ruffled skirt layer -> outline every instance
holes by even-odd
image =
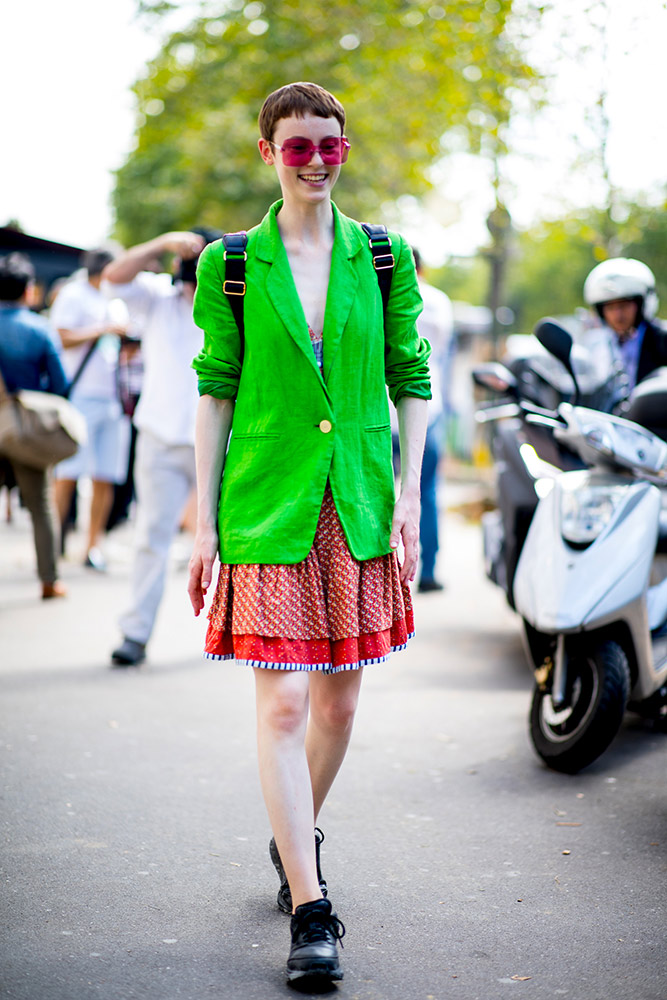
[[[214,659],[235,659],[241,663],[260,668],[335,673],[386,660],[391,652],[403,648],[415,631],[410,590],[400,582],[396,553],[364,561],[356,561],[349,552],[330,489],[327,485],[312,549],[304,561],[296,564],[222,564],[210,613],[204,656]]]

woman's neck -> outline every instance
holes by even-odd
[[[312,205],[284,201],[277,217],[278,226],[283,242],[296,242],[307,243],[313,246],[331,246],[334,234],[334,219],[330,200]]]

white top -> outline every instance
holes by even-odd
[[[109,300],[102,292],[91,285],[85,277],[70,282],[62,287],[53,304],[50,314],[50,322],[57,329],[78,330],[107,322],[123,324],[127,319],[127,311],[121,302]],[[116,375],[120,342],[116,335],[110,334],[100,338],[72,393],[72,399],[89,398],[108,400],[118,398]],[[72,379],[90,346],[90,341],[81,345],[64,349],[61,356],[68,381]]]
[[[428,402],[428,425],[432,425],[441,415],[444,409],[445,379],[450,341],[453,333],[453,311],[450,299],[444,292],[419,279],[419,288],[423,301],[423,310],[417,320],[417,329],[420,336],[428,340],[431,346],[431,355],[429,359],[432,398]],[[392,427],[395,432],[398,427],[395,409],[390,407]]]
[[[429,361],[432,397],[428,405],[428,421],[431,425],[442,413],[444,408],[445,378],[448,351],[453,331],[453,311],[450,299],[444,292],[419,279],[419,288],[424,304],[423,310],[417,321],[417,328],[420,335],[429,341],[432,351]]]
[[[142,272],[128,284],[102,283],[105,295],[120,297],[127,306],[130,316],[130,334],[141,338],[144,373],[142,392],[133,420],[138,428],[149,432],[168,445],[194,445],[195,417],[198,399],[197,377],[190,363],[203,347],[203,333],[192,320],[192,305],[183,294],[179,283],[174,285],[170,275]]]

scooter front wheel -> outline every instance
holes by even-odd
[[[551,692],[535,688],[530,717],[531,737],[537,753],[550,768],[565,773],[575,773],[593,762],[609,746],[620,727],[628,698],[630,685],[630,673],[627,658],[621,646],[614,641],[606,640],[597,645],[583,644],[577,649],[568,651],[567,674],[567,695],[564,705],[554,706]]]

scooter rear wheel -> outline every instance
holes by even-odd
[[[576,773],[599,757],[609,745],[620,728],[628,698],[630,685],[630,673],[627,658],[621,646],[614,641],[606,640],[597,645],[583,645],[576,651],[569,650],[567,696],[564,706],[554,707],[550,691],[535,689],[530,716],[530,733],[537,753],[550,768],[565,773]]]

